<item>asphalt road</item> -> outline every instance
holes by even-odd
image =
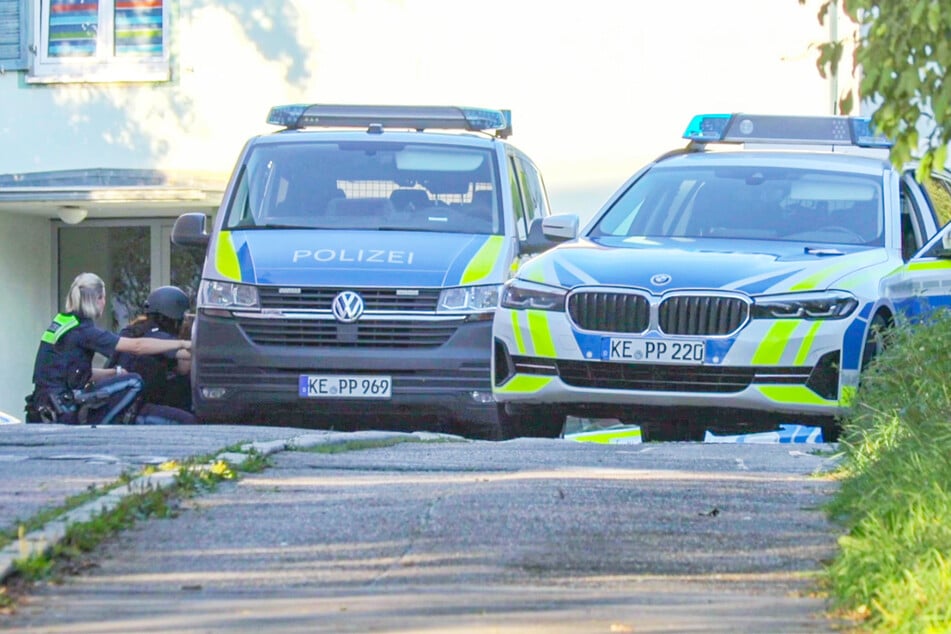
[[[823,617],[824,602],[813,595],[815,573],[834,552],[837,533],[819,510],[836,485],[814,474],[830,467],[827,446],[678,443],[631,445],[594,445],[563,440],[522,439],[500,443],[482,442],[406,443],[389,448],[330,454],[286,450],[272,455],[273,466],[189,502],[176,519],[144,521],[103,546],[92,569],[59,585],[40,586],[16,615],[0,620],[0,628],[23,632],[827,632],[836,626]],[[297,434],[301,431],[272,428],[202,428],[221,435],[212,441],[199,432],[191,441],[152,450],[140,441],[138,456],[186,450],[197,454],[210,444]],[[98,435],[114,448],[126,432],[112,429]],[[77,443],[80,433],[56,432]]]

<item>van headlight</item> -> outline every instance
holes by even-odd
[[[567,289],[530,282],[518,279],[512,279],[503,288],[500,303],[501,307],[513,309],[531,309],[564,312]]]
[[[481,312],[495,310],[498,306],[499,291],[502,285],[494,285],[467,286],[444,289],[440,294],[436,312]]]
[[[199,308],[244,309],[260,309],[257,287],[249,285],[210,280],[203,280],[199,288],[198,298]]]
[[[781,319],[785,318],[806,319],[841,319],[849,316],[858,307],[858,300],[850,293],[843,291],[824,291],[762,296],[755,297],[751,310],[751,316],[755,319]]]

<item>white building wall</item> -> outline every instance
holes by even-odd
[[[431,103],[511,108],[514,116],[514,142],[530,154],[545,174],[555,210],[589,215],[634,169],[681,142],[680,136],[691,116],[699,112],[831,113],[830,82],[818,76],[812,45],[829,37],[829,26],[820,26],[815,16],[821,0],[809,0],[804,7],[795,0],[685,0],[665,3],[594,0],[583,3],[537,3],[485,0],[464,9],[459,3],[440,0],[287,0],[268,14],[257,3],[216,0],[175,1],[172,17],[172,82],[151,84],[26,85],[18,72],[0,76],[0,173],[111,167],[227,172],[247,136],[274,129],[263,122],[271,105],[304,101],[339,103]],[[839,36],[845,35],[847,21],[839,20]],[[844,90],[847,72],[839,80]]]
[[[49,219],[17,214],[0,214],[0,328],[3,332],[0,350],[0,410],[23,420],[24,397],[33,390],[31,379],[33,363],[40,337],[57,309],[53,303],[51,287],[52,271],[51,223]],[[12,338],[6,333],[16,333]]]

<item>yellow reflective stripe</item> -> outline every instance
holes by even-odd
[[[503,236],[490,236],[469,263],[462,275],[460,284],[469,284],[483,280],[491,275],[499,258],[504,242]]]
[[[533,393],[539,391],[547,386],[553,379],[552,377],[517,375],[503,385],[495,388],[496,392],[513,393]]]
[[[854,262],[850,262],[840,264],[824,269],[792,286],[790,290],[794,291],[805,290],[813,290],[820,286],[820,281],[837,273],[844,269],[851,268],[855,266]]]
[[[809,329],[803,340],[801,347],[794,361],[794,365],[804,365],[817,331],[821,325],[821,321],[816,321]]]
[[[915,262],[907,264],[907,272],[917,271],[938,270],[951,268],[951,261],[943,260],[936,260],[938,261],[919,262]]]
[[[798,320],[784,321],[776,322],[769,330],[752,358],[752,365],[777,365],[779,362],[792,333],[798,324]]]
[[[555,357],[555,349],[548,321],[547,311],[529,310],[527,316],[530,333],[535,354],[539,356]]]
[[[841,388],[841,396],[839,404],[844,407],[849,407],[852,405],[857,393],[857,387],[848,385]]]
[[[219,273],[223,276],[237,281],[241,281],[240,269],[237,257],[231,237],[231,233],[227,231],[220,232],[216,247],[215,265]]]
[[[79,325],[79,319],[73,315],[69,315],[60,313],[55,316],[52,323],[49,328],[45,331],[41,337],[41,341],[50,344],[55,344],[65,333]]]
[[[583,442],[608,443],[615,439],[626,438],[640,438],[642,434],[640,427],[631,429],[615,430],[602,430],[566,435],[566,439]]]
[[[518,321],[519,311],[513,309],[509,311],[513,330],[513,337],[516,344],[517,352],[521,354],[525,354],[525,344],[522,335],[520,325]]]
[[[782,403],[787,403],[819,405],[832,405],[837,404],[837,401],[824,399],[808,388],[804,386],[756,386],[756,389],[767,398],[775,402]]]

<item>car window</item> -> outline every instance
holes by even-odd
[[[468,233],[502,233],[495,202],[498,185],[491,152],[483,149],[419,143],[352,142],[338,143],[321,141],[312,143],[280,143],[260,145],[252,149],[242,167],[224,226],[231,229],[306,228],[429,231]]]
[[[931,178],[923,183],[925,191],[928,197],[935,214],[939,227],[947,224],[951,218],[951,183],[943,176],[934,173]]]
[[[919,206],[918,200],[909,186],[908,180],[903,179],[900,188],[901,216],[901,246],[903,259],[907,261],[923,246],[928,236],[928,233],[923,223],[923,213]]]
[[[510,156],[509,161],[510,185],[513,204],[513,211],[515,216],[517,233],[520,240],[526,239],[527,235],[527,226],[525,218],[526,212],[525,194],[520,176],[521,172],[514,158]]]
[[[547,208],[547,201],[540,175],[534,165],[523,157],[517,157],[515,161],[519,175],[519,180],[524,197],[525,207],[524,206],[526,224],[530,227],[533,220],[548,215]]]
[[[761,239],[884,246],[884,219],[881,178],[868,175],[800,169],[753,166],[710,166],[682,168],[656,168],[647,172],[628,189],[599,220],[592,230],[591,236]]]

